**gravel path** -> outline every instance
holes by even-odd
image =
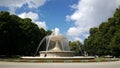
[[[0,62],[0,68],[120,68],[120,61],[116,61],[114,62],[99,62],[85,63],[30,63],[16,62]]]

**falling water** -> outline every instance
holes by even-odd
[[[45,43],[47,43],[46,50],[47,52],[49,47],[51,36],[48,37],[48,42]],[[47,40],[46,39],[46,41],[47,41]]]
[[[60,37],[61,39],[61,35],[59,36],[59,29],[58,28],[54,28],[56,29],[50,34],[52,35],[46,36],[44,37],[39,44],[35,53],[34,55],[35,57],[37,53],[43,42],[44,41],[46,40],[46,54],[48,50],[49,52],[49,48],[52,47],[50,45],[52,44],[50,44],[52,37],[56,36]],[[65,39],[60,40],[61,46],[61,50],[64,51],[70,51],[69,44],[68,45],[68,41],[65,37]],[[58,37],[58,39],[59,39],[59,38]],[[79,49],[80,49],[80,48],[79,47]]]
[[[66,47],[69,52],[70,50],[69,44],[68,40],[63,41],[68,43],[63,44],[66,45],[68,46]]]
[[[46,51],[48,51],[49,43],[50,43],[50,38],[49,37],[50,37],[55,34],[55,31],[54,32],[52,32],[50,36],[46,36],[40,42],[34,55],[34,57],[37,53],[42,43],[43,43],[44,40],[46,39],[47,46],[46,46],[47,48],[46,48]],[[49,41],[47,42],[47,40]],[[48,39],[47,39],[48,38]]]
[[[64,50],[63,47],[63,43],[64,42],[60,41],[62,49],[63,50]]]
[[[46,38],[48,36],[45,36],[40,42],[34,55],[34,57],[37,53],[41,45]]]
[[[77,42],[77,45],[82,55],[83,55],[82,49],[81,48]]]

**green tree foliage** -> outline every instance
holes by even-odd
[[[70,51],[74,51],[74,54],[77,55],[83,55],[83,44],[82,46],[81,42],[77,41],[69,41]]]
[[[32,20],[28,18],[22,19],[15,15],[10,15],[10,13],[8,12],[1,11],[0,14],[0,55],[6,55],[10,56],[11,55],[32,55],[34,54],[41,39],[45,36],[51,33],[51,31],[50,30],[46,31],[42,28],[39,29],[37,25],[31,21]]]
[[[85,49],[88,53],[88,54],[93,55],[97,55],[101,56],[105,55],[109,55],[118,56],[116,57],[120,56],[120,52],[119,54],[120,50],[120,8],[116,9],[116,12],[115,12],[113,17],[108,19],[108,22],[103,22],[102,25],[101,23],[99,27],[95,27],[90,29],[90,36],[84,41]]]

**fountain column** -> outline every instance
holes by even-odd
[[[49,51],[61,51],[61,47],[59,43],[60,42],[56,40],[55,43],[55,47],[51,50]]]

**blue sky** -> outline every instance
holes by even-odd
[[[73,11],[70,7],[71,5],[78,2],[78,0],[50,0],[52,1],[48,1],[44,6],[40,8],[42,10],[40,10],[42,14],[42,19],[40,20],[45,20],[46,22],[47,27],[48,25],[48,29],[52,29],[56,28],[56,27],[60,29],[61,32],[62,30],[62,33],[65,33],[68,28],[73,25],[75,24],[71,23],[68,23],[66,20],[66,16],[67,14],[71,14]]]
[[[89,36],[89,30],[90,28],[99,26],[101,22],[107,21],[108,18],[112,16],[115,10],[120,4],[120,0],[0,0],[0,11],[8,11],[12,14],[15,14],[22,18],[27,18],[25,17],[31,18],[34,23],[36,23],[41,29],[41,27],[45,29],[46,30],[54,30],[56,28],[60,30],[61,34],[62,34],[68,37],[69,40],[80,40],[81,42],[85,41],[83,40]]]

